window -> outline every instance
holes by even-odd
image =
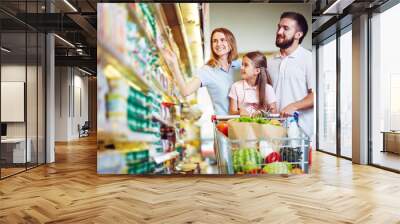
[[[352,156],[352,97],[352,34],[351,29],[347,32],[346,32],[340,36],[340,132],[341,136],[340,140],[341,144],[340,151],[341,156],[351,158]]]
[[[45,163],[45,60],[46,56],[45,51],[45,34],[35,29],[28,27],[22,22],[3,12],[0,12],[0,16],[4,22],[0,26],[0,72],[0,87],[2,98],[11,95],[15,96],[16,101],[1,102],[0,109],[3,115],[0,122],[2,126],[2,140],[0,146],[0,179],[18,173]],[[0,7],[17,10],[20,17],[25,13],[39,13],[44,1],[25,2],[7,2],[1,1]],[[18,110],[10,110],[11,106],[17,106]]]
[[[400,19],[400,3],[382,13],[374,15],[371,20],[372,38],[372,52],[371,57],[372,61],[371,86],[371,115],[372,124],[371,128],[372,138],[372,163],[378,165],[393,169],[400,170],[400,155],[391,152],[400,153],[399,145],[400,141],[396,140],[396,144],[389,148],[385,143],[390,143],[385,140],[385,136],[393,140],[400,139],[400,133],[396,134],[390,131],[400,129],[400,102],[398,98],[400,94],[400,65],[398,57],[398,52],[400,52],[400,46],[398,43],[398,30],[393,28],[398,26],[397,24]]]
[[[332,40],[326,43],[319,46],[318,51],[318,67],[319,65],[318,74],[318,114],[319,118],[318,125],[318,146],[319,150],[320,150],[332,153],[336,153],[336,83],[336,40],[334,36]]]

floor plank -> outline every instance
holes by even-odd
[[[314,161],[311,174],[287,177],[278,176],[208,177],[135,177],[126,175],[116,176],[101,176],[96,174],[96,138],[91,137],[67,144],[56,144],[56,163],[39,167],[0,181],[0,223],[295,223],[400,223],[400,175],[369,166],[354,165],[349,161],[318,152],[313,155]]]

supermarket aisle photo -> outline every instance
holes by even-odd
[[[309,173],[311,161],[309,157],[313,134],[313,78],[311,54],[311,35],[306,35],[311,22],[311,6],[306,4],[182,4],[131,3],[111,4],[98,4],[98,138],[99,142],[98,167],[99,174],[283,174]],[[275,55],[279,54],[279,48],[298,54],[298,72],[294,64],[289,66],[299,77],[303,75],[309,91],[311,102],[306,106],[289,109],[289,104],[307,97],[307,90],[298,89],[288,82],[281,84],[274,82],[274,90],[271,82],[256,80],[270,80],[275,74],[273,69],[267,66],[266,58],[277,60]],[[254,74],[246,70],[252,78],[241,80],[244,76],[241,71],[242,59],[253,66],[257,57],[261,59],[263,71]],[[235,90],[234,83],[238,88],[247,85],[246,90],[230,103],[229,99]],[[236,115],[250,118],[245,121],[235,117],[211,119],[213,115]],[[258,95],[266,95],[265,109],[257,106]],[[241,112],[230,112],[232,102],[237,102]],[[282,113],[294,115],[296,110],[300,111],[299,117],[284,117]],[[283,30],[290,25],[295,35]],[[253,15],[267,14],[260,19],[254,20]],[[305,73],[300,71],[304,65],[309,70]],[[242,13],[242,18],[233,17],[237,13]],[[249,108],[241,102],[250,101]],[[267,85],[266,90],[256,85]],[[248,141],[237,144],[236,140]],[[298,78],[291,78],[294,84]],[[276,29],[278,22],[282,28]]]

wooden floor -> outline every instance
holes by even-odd
[[[21,172],[26,170],[25,167],[23,168],[0,168],[1,170],[1,176],[2,178],[5,177]]]
[[[350,161],[336,158],[322,153],[315,153],[312,174],[308,175],[288,177],[276,176],[242,177],[162,177],[102,176],[96,175],[96,138],[85,138],[84,140],[66,145],[57,145],[55,164],[40,167],[0,181],[0,223],[172,223],[375,223],[400,223],[400,175],[368,166],[352,165]]]
[[[21,165],[18,165],[18,167],[14,167],[0,168],[1,170],[1,178],[5,178],[12,175],[25,171],[27,169],[31,169],[37,166],[36,164],[27,164],[27,165],[26,169],[24,164]]]

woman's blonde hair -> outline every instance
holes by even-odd
[[[232,61],[237,59],[238,57],[237,49],[236,40],[234,36],[231,31],[225,28],[217,28],[212,31],[210,43],[211,49],[211,57],[209,61],[206,64],[212,67],[215,67],[219,65],[218,60],[219,59],[217,54],[214,52],[213,47],[213,43],[212,39],[214,34],[217,32],[223,33],[228,43],[230,48],[230,52],[228,54],[228,62],[230,65]]]

